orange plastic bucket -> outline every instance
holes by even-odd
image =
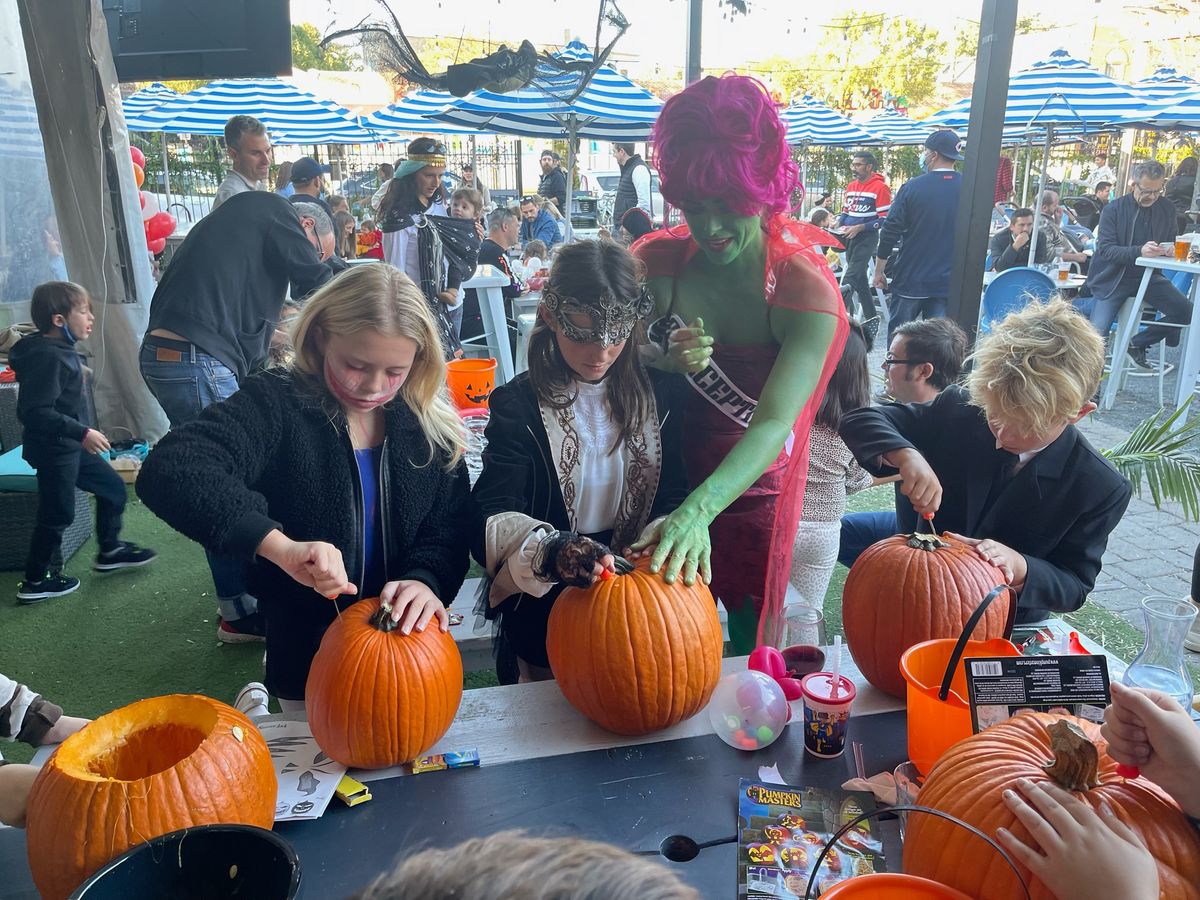
[[[878,898],[882,900],[972,900],[969,896],[949,887],[925,878],[897,873],[878,873],[858,876],[838,883],[821,893],[822,900],[850,900],[854,898]]]
[[[907,683],[907,720],[909,757],[923,776],[927,775],[941,755],[952,745],[972,734],[972,726],[967,697],[965,662],[969,657],[990,657],[1021,656],[1020,650],[1008,640],[997,638],[986,641],[966,641],[960,657],[956,659],[955,652],[960,640],[938,639],[919,643],[905,651],[900,660],[901,672]],[[953,675],[944,700],[939,697],[945,677],[953,664]]]
[[[497,362],[493,357],[486,359],[457,359],[447,362],[447,383],[451,400],[459,409],[488,408],[488,399],[493,388]]]

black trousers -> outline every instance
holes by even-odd
[[[40,459],[36,467],[39,497],[37,520],[33,533],[25,574],[27,580],[41,580],[52,567],[61,567],[61,546],[63,533],[75,521],[75,487],[96,496],[96,533],[101,552],[111,551],[118,546],[123,513],[127,499],[126,485],[107,461],[94,454],[82,450],[76,453]]]
[[[867,267],[878,249],[879,231],[865,230],[846,242],[846,270],[844,281],[851,289],[850,295],[846,296],[847,311],[852,313],[851,302],[854,293],[858,295],[864,321],[874,318],[877,314],[874,297],[867,274]]]

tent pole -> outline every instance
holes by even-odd
[[[165,211],[169,212],[172,203],[169,179],[170,175],[169,170],[168,145],[166,132],[160,132],[161,144],[163,163],[163,170],[164,190],[166,201]]]
[[[573,111],[568,120],[568,168],[566,182],[566,193],[565,200],[566,210],[561,211],[565,217],[566,225],[565,233],[568,238],[573,239],[573,231],[571,215],[573,196],[573,183],[576,158],[576,149],[578,129],[578,118]]]
[[[1021,200],[1021,206],[1028,207],[1029,203],[1029,196],[1030,180],[1032,164],[1032,140],[1031,136],[1027,136],[1025,144],[1026,168]]]
[[[1047,126],[1043,150],[1041,174],[1038,192],[1033,206],[1034,214],[1033,225],[1030,240],[1030,260],[1036,260],[1037,242],[1042,218],[1041,211],[1041,195],[1046,190],[1047,170],[1051,146],[1053,127]]]

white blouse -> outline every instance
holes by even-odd
[[[623,440],[613,449],[620,433],[610,411],[605,382],[595,383],[576,383],[577,394],[574,406],[575,425],[580,441],[580,466],[576,507],[577,521],[576,526],[579,533],[590,534],[611,529],[615,524],[623,491],[627,452]]]

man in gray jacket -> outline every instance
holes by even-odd
[[[1151,160],[1135,164],[1132,173],[1132,191],[1107,204],[1101,214],[1094,256],[1086,283],[1097,300],[1090,321],[1106,337],[1124,301],[1137,293],[1144,270],[1135,263],[1138,257],[1162,257],[1172,255],[1177,226],[1175,208],[1164,196],[1165,170],[1159,162]],[[1154,270],[1146,290],[1145,305],[1161,313],[1164,322],[1178,325],[1190,322],[1191,308],[1187,298],[1158,270]],[[1180,329],[1151,324],[1132,338],[1129,357],[1140,368],[1149,369],[1146,349],[1165,338],[1171,347],[1179,342]]]

